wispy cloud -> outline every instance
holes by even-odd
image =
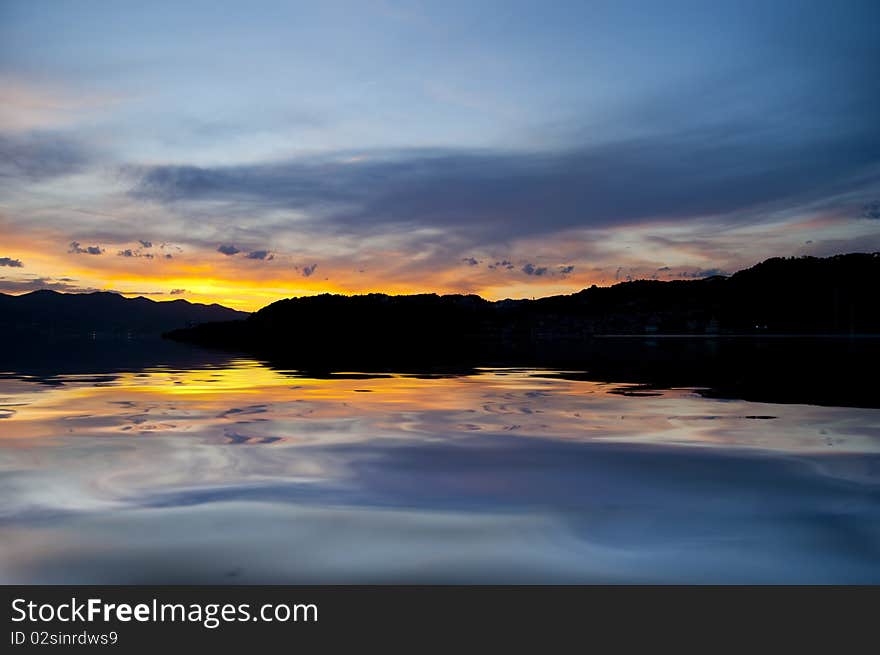
[[[64,134],[43,131],[39,132],[16,133],[0,133],[0,184],[10,184],[38,182],[82,172],[94,161],[94,154],[91,148],[79,140]]]
[[[0,130],[8,132],[27,132],[37,130],[58,129],[67,127],[88,116],[103,111],[122,99],[118,95],[75,92],[69,89],[38,84],[27,80],[2,77],[0,81]]]
[[[822,139],[793,142],[781,134],[769,139],[765,129],[725,125],[693,131],[648,135],[634,139],[553,152],[495,152],[459,150],[407,150],[379,153],[355,167],[324,158],[300,158],[283,163],[215,168],[164,166],[137,169],[132,197],[174,204],[211,202],[234,213],[269,214],[286,209],[307,213],[311,230],[370,235],[401,226],[459,232],[480,243],[552,233],[575,227],[602,227],[718,217],[733,225],[751,221],[762,213],[803,206],[831,196],[875,188],[880,182],[870,174],[880,157],[880,129],[863,125],[829,134]]]

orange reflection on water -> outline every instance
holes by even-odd
[[[876,537],[862,526],[876,525],[880,410],[776,404],[704,398],[694,389],[653,390],[566,377],[556,370],[487,369],[456,377],[344,374],[322,379],[269,368],[250,359],[224,365],[47,377],[0,374],[0,582],[255,582],[512,582],[704,581],[705,570],[726,581],[809,581],[875,581]],[[835,538],[812,542],[803,536],[836,529]]]
[[[460,376],[338,374],[327,378],[303,377],[295,372],[275,370],[253,360],[239,359],[226,366],[186,370],[161,368],[94,376],[69,375],[46,384],[23,379],[0,380],[0,437],[7,445],[13,441],[70,436],[195,435],[212,442],[277,446],[287,443],[342,442],[384,438],[411,439],[460,439],[475,434],[518,435],[558,439],[758,448],[791,451],[875,452],[877,445],[863,426],[878,424],[879,411],[709,400],[686,388],[642,393],[631,386],[546,376],[544,371],[517,369],[487,369]]]

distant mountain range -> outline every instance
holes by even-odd
[[[92,336],[117,337],[159,335],[165,332],[206,322],[245,319],[249,314],[216,304],[209,305],[194,303],[181,299],[157,302],[143,297],[127,298],[115,293],[99,292],[80,294],[69,294],[48,290],[40,290],[17,296],[0,294],[0,335],[7,339],[21,338],[36,339]]]
[[[594,286],[576,293],[531,300],[488,301],[474,295],[323,295],[286,299],[271,304],[243,320],[209,323],[168,333],[170,339],[246,352],[299,365],[317,363],[372,364],[503,361],[548,354],[562,361],[595,337],[611,335],[755,335],[880,334],[880,253],[857,253],[824,258],[773,258],[728,277],[673,281],[640,280],[602,288]]]

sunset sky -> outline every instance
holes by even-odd
[[[109,290],[161,299],[183,298],[253,310],[281,297],[326,292],[474,292],[490,298],[543,296],[633,278],[682,279],[735,271],[768,257],[880,250],[880,1],[786,2],[467,1],[171,2],[0,0],[0,292],[20,293],[44,287],[64,291]]]

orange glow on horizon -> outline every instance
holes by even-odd
[[[64,292],[113,291],[127,297],[145,296],[157,301],[184,299],[194,303],[217,304],[245,311],[255,311],[280,299],[329,293],[348,295],[373,293],[400,294],[476,294],[488,300],[535,298],[576,292],[594,285],[607,286],[630,279],[691,279],[697,271],[718,269],[733,273],[784,249],[780,239],[793,232],[816,239],[836,225],[832,217],[800,217],[766,230],[747,226],[727,233],[733,251],[740,253],[760,242],[769,250],[748,260],[722,258],[702,251],[704,241],[695,240],[680,228],[656,226],[594,232],[573,230],[536,240],[515,241],[496,251],[463,248],[457,255],[427,247],[415,253],[395,241],[395,235],[356,243],[342,237],[319,242],[294,240],[265,247],[268,256],[252,258],[244,247],[229,257],[210,245],[156,241],[145,247],[140,241],[114,242],[72,236],[37,220],[23,231],[0,209],[0,230],[4,235],[1,256],[23,264],[0,268],[0,292],[20,295],[43,287]],[[601,239],[603,252],[597,254],[593,244]],[[87,254],[88,247],[99,248],[100,255]],[[665,230],[663,240],[658,246],[656,233]],[[71,247],[71,240],[81,244],[79,251]]]
[[[100,255],[76,254],[64,250],[48,252],[35,248],[33,239],[10,240],[3,254],[24,261],[24,267],[4,270],[3,280],[20,286],[4,290],[16,296],[42,287],[65,292],[114,291],[126,297],[144,296],[157,301],[182,299],[205,304],[215,303],[245,311],[255,311],[279,299],[328,293],[351,295],[371,293],[402,294],[432,293],[445,294],[476,294],[487,299],[527,298],[574,292],[602,281],[585,275],[525,279],[485,270],[465,270],[457,262],[448,269],[431,270],[414,265],[411,259],[396,256],[393,261],[406,262],[396,269],[387,268],[378,273],[370,272],[379,268],[377,264],[358,270],[329,262],[320,264],[313,275],[305,276],[300,268],[278,261],[256,262],[199,251],[174,252],[168,260],[158,252],[152,258],[116,256],[129,245],[101,245],[105,252]]]

